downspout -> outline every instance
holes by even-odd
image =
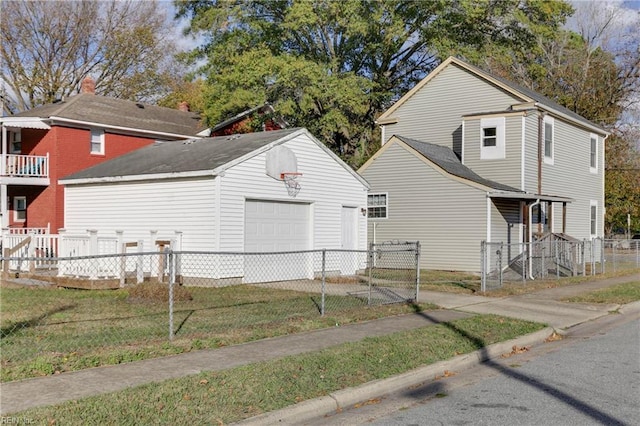
[[[528,213],[529,218],[528,235],[529,242],[528,259],[529,257],[528,266],[528,272],[530,280],[534,280],[532,272],[531,251],[532,243],[532,229],[531,224],[532,212],[534,205],[540,205],[541,203],[540,199],[538,199],[533,203],[528,206],[529,211],[529,215]]]

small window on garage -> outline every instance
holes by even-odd
[[[375,193],[368,195],[368,201],[367,212],[369,218],[377,218],[379,219],[388,217],[388,193]]]
[[[27,206],[26,197],[22,196],[17,196],[13,198],[14,222],[25,222],[26,220]]]

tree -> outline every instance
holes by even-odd
[[[6,109],[11,112],[23,111],[78,92],[80,82],[90,74],[96,81],[96,93],[132,100],[147,100],[162,92],[170,80],[167,68],[172,58],[173,50],[170,40],[165,35],[170,33],[167,27],[168,22],[165,15],[155,2],[123,1],[9,1],[2,1],[2,9],[0,53],[2,60],[0,71],[6,94],[3,98]]]
[[[291,124],[310,128],[352,165],[359,165],[374,151],[375,119],[396,98],[407,91],[458,46],[480,47],[485,44],[528,46],[534,39],[531,28],[537,24],[556,29],[571,9],[563,2],[542,2],[535,0],[492,0],[480,2],[471,0],[438,0],[421,2],[394,0],[367,1],[363,0],[323,1],[267,0],[245,1],[204,0],[192,1],[177,1],[178,17],[191,19],[186,33],[203,36],[206,42],[193,51],[192,59],[206,59],[206,65],[199,70],[208,78],[208,107],[205,112],[211,123],[267,100],[273,103]]]

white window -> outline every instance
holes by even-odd
[[[543,138],[544,144],[544,162],[549,164],[553,164],[554,158],[554,121],[553,117],[545,116],[543,121],[544,129],[544,134]]]
[[[597,236],[597,202],[595,201],[591,201],[590,204],[590,233],[592,238]]]
[[[11,154],[20,154],[21,152],[21,134],[20,130],[15,130],[17,131],[13,131],[9,132],[9,140],[10,144],[9,148]]]
[[[597,135],[591,133],[590,140],[590,171],[593,173],[597,173],[598,163],[598,157],[597,153],[598,149],[598,140]]]
[[[26,218],[27,208],[26,197],[22,196],[15,196],[13,199],[14,222],[25,222]]]
[[[481,119],[480,125],[481,129],[480,140],[481,140],[480,155],[480,159],[501,159],[505,158],[505,117],[500,117],[498,118],[489,118]]]
[[[377,193],[375,194],[368,194],[368,200],[367,213],[369,218],[388,218],[388,195],[385,193]]]
[[[104,155],[104,140],[105,136],[104,134],[104,130],[100,129],[91,129],[91,141],[90,150],[91,154],[97,154]]]

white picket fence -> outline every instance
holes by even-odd
[[[5,228],[2,233],[2,241],[3,273],[33,272],[47,270],[58,276],[95,279],[104,278],[121,278],[124,274],[134,272],[141,277],[154,268],[153,265],[143,265],[131,258],[123,256],[122,262],[96,262],[96,257],[118,254],[152,252],[156,252],[162,247],[170,247],[174,250],[180,250],[182,243],[182,233],[178,231],[168,236],[158,235],[157,231],[149,231],[147,238],[126,239],[124,232],[118,231],[111,235],[100,235],[96,230],[89,230],[84,234],[68,234],[62,229],[59,234],[45,234],[36,232],[26,233],[17,233]]]

